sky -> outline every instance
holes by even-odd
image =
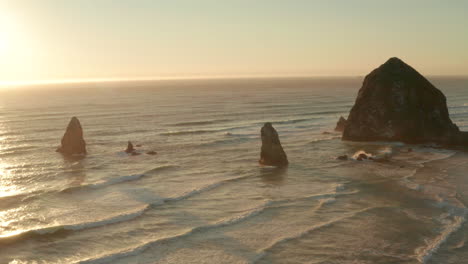
[[[0,0],[0,83],[19,82],[100,79],[143,79],[209,77],[264,76],[360,76],[365,75],[391,57],[399,57],[425,75],[468,75],[468,1],[462,0],[441,1],[431,0],[394,0],[390,1],[366,0],[163,0]]]

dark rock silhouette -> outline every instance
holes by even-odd
[[[343,132],[347,121],[345,118],[341,116],[335,128],[335,131]]]
[[[277,131],[273,128],[272,124],[268,122],[269,123],[265,123],[261,130],[261,137],[262,141],[261,152],[261,157],[259,163],[263,165],[283,167],[288,165],[288,160],[286,155],[281,145]]]
[[[65,133],[61,141],[61,145],[56,151],[61,153],[65,155],[83,155],[87,153],[86,148],[86,144],[83,137],[83,133],[81,125],[77,117],[72,117],[68,125]]]
[[[342,155],[340,156],[339,156],[335,159],[340,160],[348,160],[348,156],[346,155]]]
[[[134,148],[132,143],[130,142],[132,141],[128,141],[127,150],[126,148],[125,152],[130,154],[135,152],[136,150]]]
[[[450,120],[445,95],[413,68],[397,58],[392,58],[366,76],[353,107],[350,112],[342,137],[343,140],[366,141],[376,141],[380,140],[399,141],[410,143],[434,142],[444,144],[458,144],[468,142],[466,132],[460,132],[457,126]]]
[[[151,155],[155,155],[158,153],[155,151],[149,151],[147,152],[146,153],[146,154]]]
[[[368,159],[368,156],[366,154],[362,153],[360,154],[359,154],[357,158],[356,159],[356,160],[361,161],[366,160],[364,159]]]

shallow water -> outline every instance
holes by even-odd
[[[385,142],[367,143],[343,142],[333,128],[340,115],[347,116],[361,83],[360,78],[332,79],[311,79],[204,80],[61,85],[0,91],[0,248],[0,263],[461,263],[468,258],[466,239],[468,235],[465,205],[468,201],[468,181],[465,176],[468,165],[468,157],[463,150],[447,150],[429,146]],[[260,144],[259,131],[263,123],[271,121],[277,130],[290,162],[287,170],[258,166]],[[433,83],[446,94],[451,118],[463,129],[468,130],[468,79],[432,79]],[[90,154],[84,159],[69,160],[54,152],[71,116],[80,117]],[[362,151],[377,156],[390,156],[390,162],[336,161],[335,156],[346,154],[352,156]],[[139,151],[156,150],[158,155],[127,156],[124,152],[127,140],[140,145]]]

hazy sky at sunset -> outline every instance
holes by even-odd
[[[422,0],[362,1],[310,0],[124,0],[0,0],[0,82],[17,81],[105,78],[148,78],[169,77],[271,75],[275,76],[364,75],[391,56],[398,56],[424,74],[433,75],[468,75],[468,1],[460,0],[442,1]]]

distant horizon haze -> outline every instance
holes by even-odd
[[[173,77],[159,77],[137,78],[106,78],[84,79],[69,79],[24,81],[0,81],[0,89],[16,88],[21,87],[38,87],[54,85],[58,85],[62,87],[68,87],[69,85],[80,84],[89,84],[124,83],[160,82],[167,81],[220,81],[227,80],[231,81],[254,80],[270,80],[274,79],[281,80],[305,80],[316,79],[316,80],[323,79],[323,80],[340,79],[347,80],[358,79],[360,83],[363,81],[367,74],[363,75],[327,75],[317,76],[309,75],[311,76],[293,75],[267,76],[258,75],[246,76],[248,75],[240,76],[195,76]],[[429,80],[434,79],[468,79],[468,75],[425,75]]]

